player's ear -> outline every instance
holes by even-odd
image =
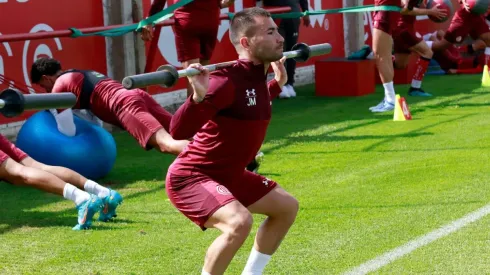
[[[49,78],[45,75],[42,75],[41,78],[40,78],[38,83],[43,83],[47,81],[48,79]]]
[[[250,42],[248,38],[246,37],[241,37],[239,41],[241,46],[243,47],[241,48],[248,49],[250,48]]]

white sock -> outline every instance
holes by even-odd
[[[90,199],[90,194],[84,191],[79,189],[72,185],[68,183],[66,183],[64,187],[63,194],[64,198],[71,200],[78,206],[79,205],[83,202]]]
[[[485,65],[488,65],[489,64],[490,56],[490,47],[486,47],[485,50]]]
[[[110,190],[107,188],[103,186],[102,186],[95,182],[91,180],[87,180],[84,185],[84,190],[92,194],[94,194],[98,196],[99,198],[103,198],[109,195],[110,195]]]
[[[411,83],[411,87],[418,89],[422,88],[421,87],[422,81],[413,79]]]
[[[253,247],[252,250],[245,267],[242,273],[242,275],[260,275],[262,274],[265,267],[269,261],[271,257],[271,255],[269,255],[263,254],[254,249]]]
[[[431,50],[432,49],[433,41],[425,41],[425,42],[428,46]]]
[[[383,85],[385,93],[385,97],[386,101],[390,103],[394,103],[396,98],[394,88],[393,81],[388,83],[383,83]]]
[[[201,275],[212,275],[203,269],[205,268],[203,267]]]
[[[485,50],[484,54],[485,52],[485,55],[490,55],[490,47],[486,47]]]

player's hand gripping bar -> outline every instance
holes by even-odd
[[[37,110],[57,108],[61,109],[64,108],[70,108],[74,106],[77,100],[75,95],[72,93],[41,94],[23,94],[19,91],[14,89],[6,89],[0,93],[0,113],[6,117],[14,117],[20,115],[26,110]]]
[[[163,65],[158,68],[156,72],[146,73],[128,76],[123,79],[122,84],[126,89],[131,89],[144,87],[152,85],[160,85],[167,88],[176,84],[178,78],[200,74],[199,70],[191,68],[177,70],[173,65]],[[284,52],[283,55],[287,58],[292,58],[299,62],[306,62],[310,57],[323,55],[331,53],[332,48],[329,43],[320,44],[309,46],[303,43],[299,43],[294,45],[291,51]],[[210,71],[212,71],[232,65],[237,61],[230,61],[228,62],[219,63],[203,66]]]

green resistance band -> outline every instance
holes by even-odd
[[[138,23],[133,24],[126,26],[118,27],[113,29],[96,32],[90,33],[83,33],[79,30],[75,28],[69,28],[73,33],[70,37],[75,38],[85,36],[102,36],[111,37],[120,36],[134,31],[138,32],[145,26],[150,24],[154,25],[160,22],[170,18],[173,16],[173,13],[176,9],[194,1],[195,0],[182,0],[167,8],[147,18],[142,20]]]
[[[367,5],[365,6],[359,6],[342,8],[336,9],[320,10],[316,11],[294,12],[285,13],[279,14],[271,14],[272,18],[282,19],[286,19],[299,18],[309,15],[333,14],[340,13],[358,13],[363,12],[384,11],[388,11],[399,12],[402,8],[395,6],[386,6],[382,5],[382,6]],[[234,14],[232,13],[228,13],[230,20],[233,18]]]

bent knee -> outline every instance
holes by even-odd
[[[32,183],[33,181],[32,172],[34,168],[30,168],[17,163],[13,161],[7,166],[9,166],[4,173],[2,177],[12,184],[17,185],[28,185]]]
[[[267,215],[272,218],[279,219],[290,222],[293,222],[295,219],[299,210],[299,203],[297,199],[290,194],[286,193],[281,196],[280,200],[276,200],[275,204],[274,209],[270,211]]]
[[[251,213],[247,211],[243,211],[234,215],[229,221],[228,223],[229,231],[228,233],[232,236],[236,238],[244,237],[246,238],[250,232],[252,228],[253,220],[252,214]]]
[[[299,201],[294,197],[290,195],[289,196],[285,201],[284,210],[285,208],[286,212],[290,217],[295,218],[299,210]]]
[[[427,59],[432,59],[433,55],[433,51],[432,50],[428,48],[427,50],[422,53],[421,52],[421,56]]]
[[[278,216],[281,218],[288,221],[293,222],[296,218],[297,214],[299,210],[299,203],[297,199],[291,195],[288,194],[283,200],[283,202],[281,205],[282,213]]]
[[[375,59],[381,62],[387,62],[391,63],[392,61],[392,56],[391,52],[374,51],[373,54]]]

